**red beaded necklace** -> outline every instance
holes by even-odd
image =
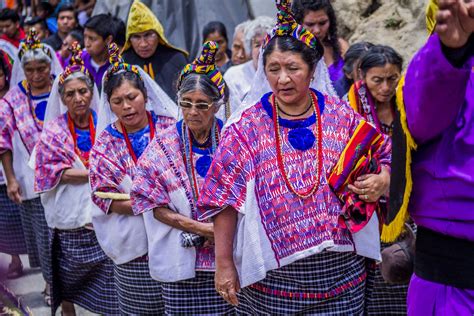
[[[285,169],[283,160],[282,137],[280,132],[279,117],[278,106],[277,106],[274,93],[272,96],[272,110],[274,127],[275,131],[277,159],[278,166],[287,186],[294,194],[303,199],[310,197],[318,189],[322,170],[322,130],[320,113],[319,108],[317,105],[317,98],[312,92],[310,95],[312,104],[316,118],[316,142],[317,158],[315,159],[316,163],[316,178],[313,186],[303,192],[298,192],[291,183],[288,175]]]
[[[68,126],[73,138],[74,144],[74,148],[75,152],[79,157],[87,169],[89,166],[89,152],[86,153],[85,152],[83,156],[77,145],[77,135],[75,129],[75,125],[68,111],[67,116]],[[91,142],[93,146],[95,142],[95,129],[93,117],[92,113],[90,113],[89,120],[89,135]]]
[[[128,134],[125,127],[121,121],[120,124],[125,140],[129,153],[131,156],[135,164],[136,164],[138,159],[137,158],[130,141]],[[148,122],[150,130],[150,143],[152,139],[153,140],[155,133],[155,126],[154,126],[152,117],[150,112],[147,111]]]

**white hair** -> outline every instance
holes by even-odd
[[[50,64],[52,63],[52,60],[50,56],[43,50],[39,48],[35,48],[37,49],[28,50],[25,52],[21,59],[21,66],[23,67],[28,63],[32,61],[44,62]]]
[[[275,19],[267,16],[258,16],[253,20],[245,27],[244,34],[244,41],[245,51],[250,53],[252,50],[252,42],[255,37],[259,35],[265,36],[269,32],[272,30],[275,25]]]
[[[245,33],[246,27],[253,21],[251,20],[247,20],[237,25],[236,26],[234,30],[234,39],[236,34],[240,32],[244,32],[245,35]]]

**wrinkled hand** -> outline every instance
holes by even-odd
[[[360,200],[367,202],[374,202],[378,201],[383,194],[387,192],[389,187],[390,181],[390,174],[384,168],[380,174],[369,174],[363,175],[357,178],[353,185],[349,184],[348,187],[351,191],[359,195]]]
[[[22,203],[22,199],[21,194],[22,194],[20,186],[17,180],[15,179],[7,182],[7,194],[10,199],[14,202],[18,204],[20,204]]]
[[[438,34],[442,43],[446,46],[452,48],[460,48],[466,44],[470,36],[474,31],[474,2],[471,0],[438,0],[439,10],[436,16],[436,22],[437,22],[435,30]]]
[[[214,241],[214,227],[213,223],[201,223],[201,227],[199,235],[204,237],[209,240]]]
[[[215,287],[217,292],[230,304],[237,307],[238,303],[237,293],[240,291],[240,284],[238,279],[238,275],[234,263],[228,263],[230,264],[221,265],[217,264],[215,276]]]

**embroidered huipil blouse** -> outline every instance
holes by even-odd
[[[42,202],[45,208],[45,215],[49,227],[61,229],[73,229],[82,227],[91,222],[91,215],[94,210],[90,197],[90,189],[88,183],[80,184],[61,184],[60,180],[64,171],[71,168],[87,170],[87,163],[93,142],[89,128],[85,131],[74,126],[75,141],[68,122],[68,114],[64,113],[46,124],[37,144],[35,152],[35,192],[41,193]],[[97,121],[97,116],[95,112],[91,111],[94,129]]]
[[[98,192],[121,193],[129,194],[136,168],[136,164],[129,150],[123,133],[118,131],[115,124],[110,124],[98,137],[91,153],[90,172],[90,182],[92,190],[92,200],[104,213],[93,216],[93,221],[99,242],[105,253],[117,264],[123,264],[142,256],[148,252],[147,227],[152,231],[154,219],[152,214],[145,214],[141,216],[132,216],[117,214],[109,211],[112,199],[98,198],[94,193]],[[142,129],[128,135],[132,149],[137,159],[141,157],[150,142],[150,126],[148,125]],[[155,138],[166,128],[175,123],[173,118],[158,116],[151,112],[151,116],[155,129]]]
[[[0,102],[0,154],[9,150],[13,152],[15,158],[13,164],[15,175],[21,186],[24,199],[31,199],[37,197],[34,191],[34,174],[30,167],[28,167],[28,162],[35,146],[38,141],[43,128],[43,124],[49,93],[36,96],[30,96],[30,101],[28,97],[26,80],[24,80],[11,88]]]
[[[354,251],[352,238],[348,230],[338,225],[338,218],[341,213],[342,203],[328,185],[327,177],[337,162],[352,134],[362,118],[338,99],[326,96],[313,90],[317,97],[317,102],[321,115],[319,119],[315,115],[303,120],[279,120],[284,169],[288,176],[289,181],[298,192],[307,191],[319,180],[319,186],[312,195],[304,199],[291,192],[286,183],[277,162],[277,148],[270,93],[263,96],[258,104],[244,111],[239,121],[227,127],[223,134],[222,139],[202,189],[199,204],[200,219],[211,218],[229,205],[239,213],[234,244],[234,259],[240,278],[241,286],[247,286],[265,278],[266,272],[320,252],[326,249],[332,251]],[[381,164],[389,164],[391,157],[391,145],[387,139],[382,147]],[[318,150],[322,150],[322,171],[317,180],[314,176],[318,173],[317,156]],[[318,148],[316,121],[321,119],[321,140],[322,148]]]
[[[160,207],[168,208],[190,218],[197,220],[196,203],[194,199],[191,185],[192,175],[188,174],[184,158],[184,145],[182,141],[182,128],[183,120],[166,130],[150,144],[140,160],[134,180],[131,195],[134,213],[138,214],[145,213],[152,213],[153,209]],[[153,244],[149,244],[150,258],[150,270],[152,277],[160,281],[171,282],[193,278],[196,270],[203,271],[215,271],[214,247],[197,247],[185,248],[181,246],[182,231],[155,220],[158,229],[154,233],[155,239]],[[210,148],[202,149],[193,144],[193,166],[199,192],[212,160],[213,153]],[[222,122],[218,121],[219,126],[222,126]]]

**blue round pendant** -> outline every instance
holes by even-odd
[[[89,133],[79,134],[78,132],[77,137],[77,147],[83,152],[88,152],[91,150],[92,146],[92,144],[90,138]]]
[[[288,138],[291,145],[295,149],[304,151],[309,149],[313,146],[315,141],[315,137],[312,131],[306,128],[298,128],[291,130],[288,135]]]
[[[212,158],[210,156],[206,155],[203,156],[197,159],[196,164],[196,170],[198,174],[202,177],[205,177],[210,167],[212,162]]]
[[[40,101],[36,106],[35,111],[35,115],[39,121],[44,121],[46,109],[47,103],[47,101]]]

